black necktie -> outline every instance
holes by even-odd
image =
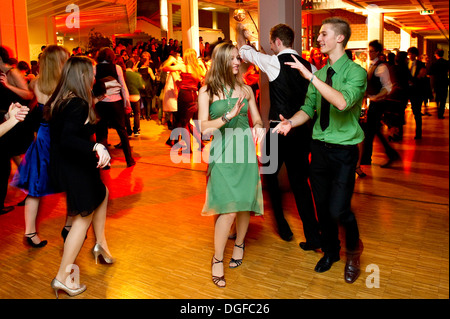
[[[329,122],[330,104],[326,99],[322,97],[321,103],[321,107],[320,124],[323,132],[329,125]],[[332,77],[335,72],[330,66],[327,71],[327,77],[325,83],[331,86],[332,86]]]

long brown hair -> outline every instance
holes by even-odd
[[[37,78],[37,83],[40,91],[46,95],[51,95],[55,89],[58,83],[62,70],[64,64],[68,59],[70,55],[67,49],[63,47],[56,45],[48,45],[45,49],[41,55],[40,54],[39,63],[40,67],[39,74]]]
[[[225,42],[215,46],[211,59],[211,65],[205,79],[205,83],[207,86],[207,91],[211,99],[214,95],[219,96],[225,96],[224,91],[224,86],[228,86],[232,89],[236,89],[236,86],[243,87],[244,85],[241,68],[236,76],[233,72],[231,62],[232,52],[236,47],[229,43]]]
[[[89,106],[89,111],[88,118],[90,123],[95,123],[96,118],[93,106],[93,102],[92,87],[94,79],[93,60],[87,57],[81,56],[72,56],[64,65],[58,85],[46,105],[46,119],[49,120],[55,112],[58,112],[66,100],[74,97],[78,97],[86,101]]]

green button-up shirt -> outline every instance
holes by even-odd
[[[300,108],[307,113],[312,119],[316,110],[318,117],[313,128],[312,138],[318,140],[329,143],[347,145],[354,145],[359,143],[364,140],[364,134],[359,123],[361,108],[367,84],[367,73],[362,67],[352,61],[345,54],[335,62],[332,67],[335,72],[332,78],[332,87],[342,93],[347,105],[342,111],[330,104],[330,124],[323,132],[320,125],[321,107],[321,101],[322,97],[314,85],[310,83],[304,105]],[[329,61],[326,65],[315,73],[316,77],[325,82],[327,75],[327,70],[330,66]]]

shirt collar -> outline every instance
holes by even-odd
[[[328,59],[326,67],[323,68],[326,70],[331,66],[335,72],[335,73],[339,73],[340,70],[346,63],[350,61],[350,60],[347,55],[348,54],[343,54],[332,66],[330,65],[330,61]]]
[[[292,54],[299,55],[297,51],[293,49],[289,48],[287,48],[283,50],[278,53],[277,56],[281,55],[282,54]]]

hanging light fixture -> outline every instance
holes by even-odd
[[[236,21],[241,22],[246,18],[246,14],[244,9],[240,7],[243,2],[243,0],[236,0],[237,5],[238,3],[238,7],[239,8],[235,9],[233,17]]]

